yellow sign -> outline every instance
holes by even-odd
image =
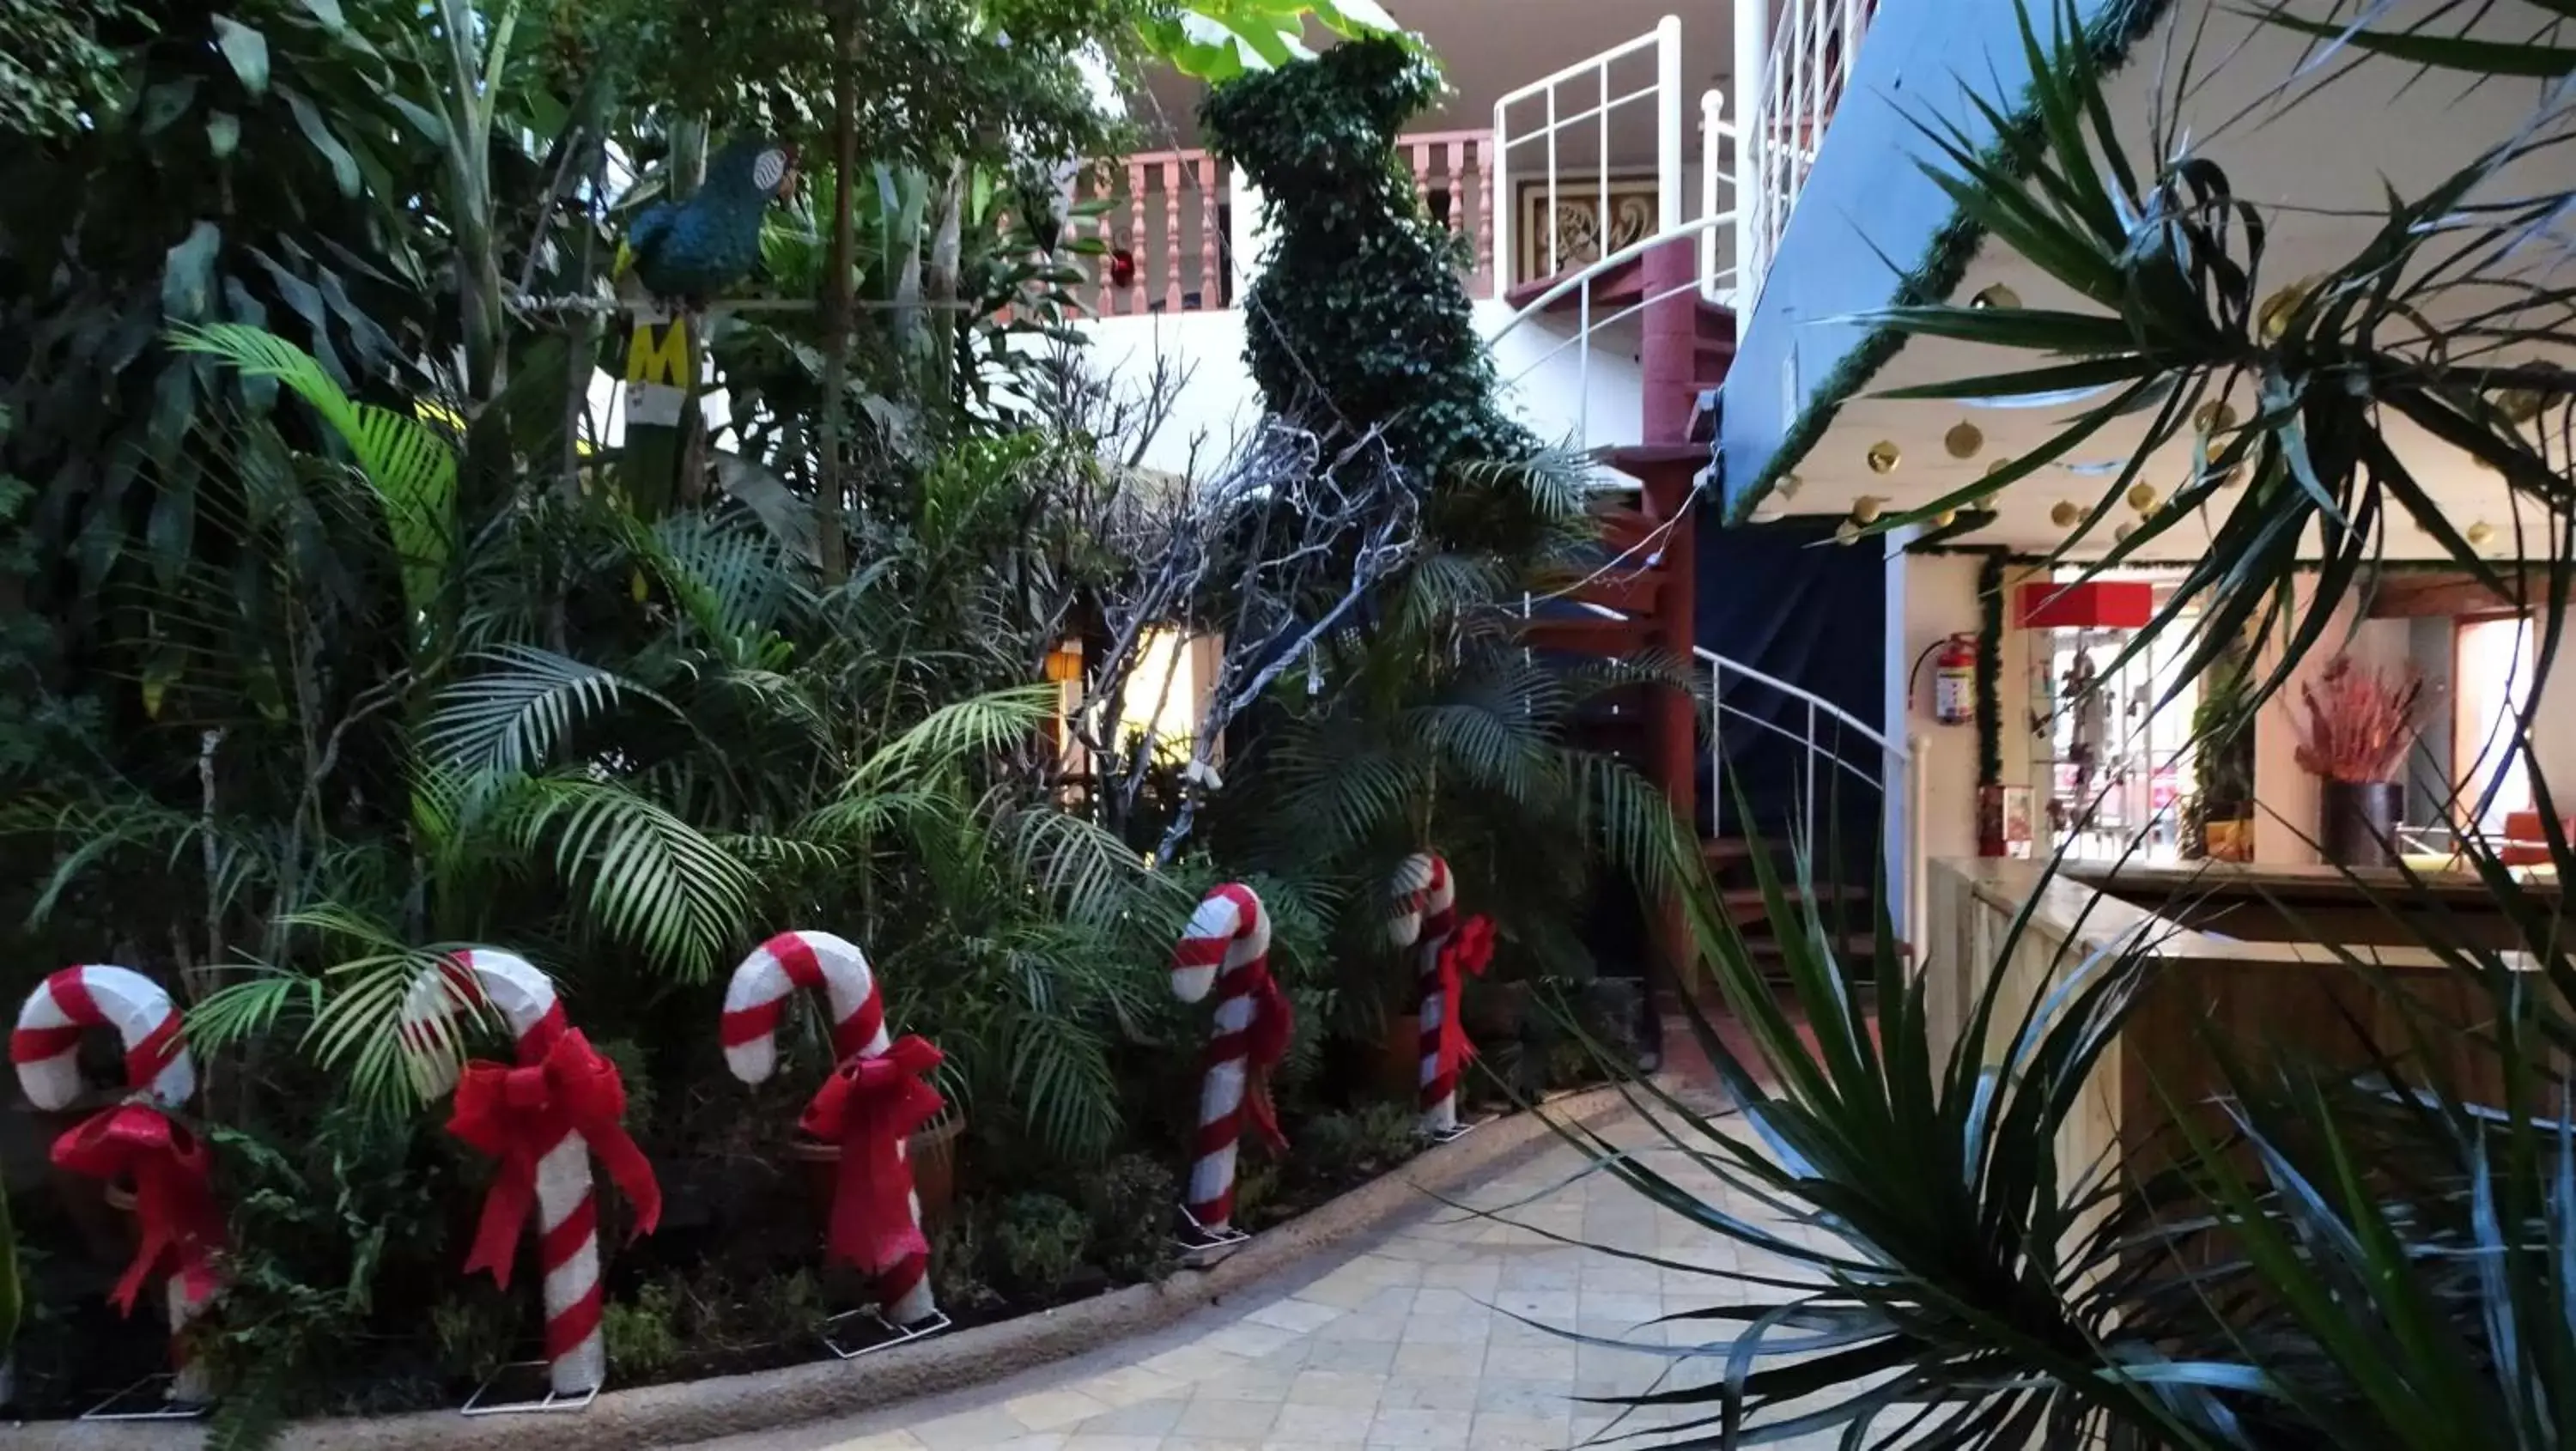
[[[690,384],[694,370],[694,357],[684,317],[677,317],[658,325],[648,318],[638,317],[631,335],[624,380],[630,384],[645,383],[684,388]]]

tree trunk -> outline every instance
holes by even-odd
[[[834,101],[834,190],[832,228],[824,317],[827,332],[816,497],[817,545],[825,585],[842,583],[849,571],[844,527],[847,379],[855,299],[855,188],[858,169],[855,72],[858,28],[847,6],[835,20]]]

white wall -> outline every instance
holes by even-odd
[[[1919,782],[1917,833],[1924,859],[1975,857],[1977,853],[1977,731],[1973,725],[1942,726],[1932,716],[1928,664],[1905,710],[1906,738]],[[1904,690],[1903,674],[1930,646],[1954,633],[1976,634],[1982,621],[1976,582],[1982,561],[1972,555],[1922,554],[1906,557],[1903,572],[1903,630],[1890,632],[1893,690]],[[1998,688],[2007,742],[2014,734],[2025,688],[2017,673],[2007,667]]]
[[[1155,436],[1142,461],[1146,467],[1204,478],[1259,421],[1262,403],[1243,360],[1244,312],[1229,310],[1100,318],[1076,324],[1090,339],[1088,365],[1128,401],[1144,398],[1159,361],[1176,388],[1169,419]],[[1641,391],[1633,325],[1618,340],[1596,336],[1589,347],[1564,345],[1574,329],[1570,321],[1546,317],[1521,325],[1495,343],[1491,351],[1508,408],[1543,440],[1591,446],[1635,442],[1640,421]],[[1509,304],[1489,299],[1472,304],[1479,334],[1491,339],[1511,321]]]

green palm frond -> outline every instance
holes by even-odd
[[[1090,820],[1050,808],[1014,812],[1002,824],[1014,870],[1054,903],[1067,922],[1100,929],[1140,912],[1159,923],[1176,929],[1196,902],[1169,873],[1148,872],[1143,858],[1110,830]]]
[[[688,717],[671,701],[613,670],[526,645],[505,645],[468,655],[468,663],[483,667],[439,691],[421,737],[424,755],[440,765],[464,771],[536,772],[545,768],[560,745],[584,723],[610,716],[628,704],[643,703],[684,724]]]
[[[402,569],[406,602],[416,618],[428,618],[445,583],[447,565],[456,548],[458,463],[450,443],[417,418],[351,400],[311,355],[259,327],[225,323],[179,329],[170,338],[173,349],[218,357],[248,376],[279,381],[305,400],[346,445],[380,501],[388,534]]]
[[[620,783],[584,775],[531,778],[513,794],[507,826],[519,849],[548,856],[565,879],[582,891],[585,918],[606,936],[638,948],[654,963],[688,982],[704,982],[749,934],[760,882],[750,868],[699,828]]]
[[[1019,751],[1052,719],[1058,703],[1055,686],[1040,683],[995,691],[942,706],[869,757],[852,776],[851,791],[880,789],[992,756]]]

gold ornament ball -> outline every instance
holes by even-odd
[[[2116,526],[2114,533],[2115,541],[2125,543],[2133,537],[2137,531],[2138,526],[2135,522],[2125,521]]]
[[[1854,500],[1850,513],[1851,521],[1858,525],[1865,526],[1875,523],[1881,515],[1883,506],[1882,500],[1873,495],[1861,495]]]
[[[2055,526],[2061,528],[2071,528],[2081,519],[2083,511],[2073,501],[2059,500],[2053,506],[2050,513],[2050,519]]]
[[[2471,524],[2464,532],[2465,541],[2474,548],[2483,549],[2491,542],[2495,534],[2493,526],[2483,521],[2478,521]]]
[[[2005,285],[1999,283],[1987,286],[1973,295],[1970,301],[1970,308],[1980,310],[2005,309],[2018,309],[2022,301],[2014,290]]]
[[[1947,509],[1940,512],[1933,521],[1936,528],[1947,529],[1953,526],[1957,520],[1957,509]]]
[[[2143,515],[2152,512],[2157,502],[2157,491],[2149,484],[2141,482],[2131,486],[2125,496],[2126,503],[2135,511]]]
[[[1975,424],[1963,421],[1953,426],[1944,436],[1945,451],[1955,459],[1963,460],[1971,458],[1981,450],[1985,441],[1982,431]]]
[[[2286,334],[2290,322],[2312,291],[2315,279],[2309,278],[2277,290],[2260,305],[2257,315],[2258,335],[2265,341],[2277,342]]]
[[[2209,434],[2223,433],[2233,428],[2237,422],[2237,413],[2224,399],[2213,399],[2204,402],[2196,408],[2192,416],[2195,428]]]
[[[1889,474],[1897,467],[1901,459],[1900,449],[1892,441],[1881,440],[1870,446],[1865,457],[1871,471],[1880,475]]]
[[[1838,544],[1847,546],[1853,544],[1861,534],[1860,527],[1847,518],[1838,524],[1834,532],[1834,538]]]

